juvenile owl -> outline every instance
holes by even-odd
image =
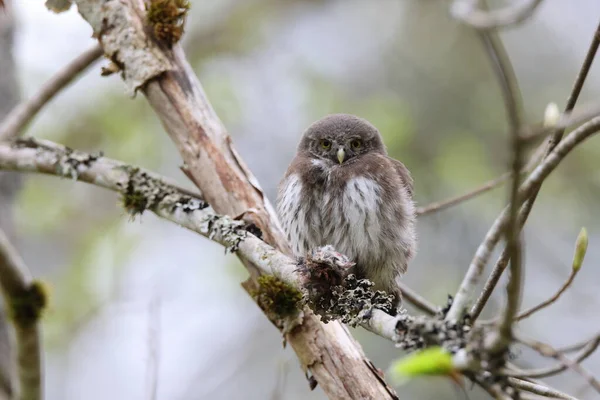
[[[366,120],[347,114],[332,114],[310,125],[301,139],[296,154],[279,186],[277,201],[277,212],[296,256],[304,256],[316,247],[330,245],[356,262],[355,272],[359,278],[367,278],[376,284],[374,288],[394,295],[398,302],[401,294],[396,281],[405,270],[416,250],[415,209],[412,198],[413,181],[407,168],[400,162],[389,157],[378,130]]]

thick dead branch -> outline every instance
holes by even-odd
[[[45,293],[40,283],[32,280],[22,259],[10,243],[2,230],[0,230],[0,284],[5,302],[16,332],[18,374],[19,382],[19,393],[18,398],[24,400],[38,400],[42,398],[42,387],[41,383],[42,371],[42,358],[40,329],[38,322],[46,302]]]
[[[112,0],[101,2],[90,0],[76,0],[79,12],[90,24],[106,55],[121,68],[124,81],[131,94],[141,89],[178,148],[185,162],[184,171],[202,192],[205,199],[220,213],[230,215],[242,215],[257,226],[268,243],[287,253],[289,248],[272,207],[264,195],[257,181],[233,148],[231,139],[206,97],[200,84],[178,44],[164,42],[148,35],[158,27],[149,25],[143,3],[137,0],[120,1]],[[323,325],[308,311],[302,324],[287,335],[287,340],[295,350],[304,369],[309,370],[330,398],[394,398],[395,394],[382,380],[357,343],[342,325],[336,322]],[[244,263],[255,276],[256,268],[250,263]]]
[[[95,45],[72,61],[52,77],[49,81],[44,84],[34,96],[19,104],[7,115],[0,125],[0,141],[7,140],[13,137],[20,135],[26,126],[51,99],[69,84],[103,54],[102,49],[99,45]]]

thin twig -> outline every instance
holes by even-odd
[[[516,318],[517,322],[530,316],[536,312],[543,309],[557,301],[564,292],[569,288],[573,281],[579,270],[580,269],[571,269],[570,275],[567,280],[555,294],[548,299],[542,302],[519,314]]]
[[[480,30],[478,33],[481,39],[501,89],[510,132],[510,144],[512,152],[511,172],[512,182],[510,193],[506,237],[507,246],[514,257],[514,261],[511,265],[511,279],[507,288],[508,301],[499,330],[500,335],[503,339],[504,345],[508,343],[512,324],[520,303],[521,283],[521,247],[518,226],[518,218],[520,175],[523,165],[524,147],[520,139],[520,134],[523,123],[523,110],[521,94],[516,76],[508,55],[496,33],[489,31]],[[458,291],[446,318],[452,320],[458,320],[464,311],[475,283],[480,272],[470,267]]]
[[[589,49],[582,66],[578,74],[567,102],[565,109],[565,113],[570,113],[574,108],[592,64],[600,43],[600,23],[595,32]],[[482,310],[499,280],[510,259],[508,249],[505,248],[496,263],[486,283],[482,293],[471,310],[471,315],[474,321],[477,319]],[[539,186],[533,190],[522,207],[519,214],[519,226],[523,227],[529,215],[538,194],[542,181],[540,181]],[[497,243],[499,239],[491,235],[486,237],[487,243],[484,241],[478,250],[478,254],[485,257],[482,264],[478,264],[481,268],[480,273],[483,273],[483,267],[491,255],[491,252]],[[547,158],[561,140],[564,133],[564,129],[557,129],[549,139],[544,157]],[[597,120],[596,116],[590,120]],[[482,246],[489,246],[483,249]]]
[[[516,4],[500,9],[492,11],[477,9],[478,0],[457,0],[452,4],[451,11],[452,16],[460,21],[477,29],[484,30],[499,29],[514,26],[520,24],[531,16],[543,0],[525,0],[515,2]]]
[[[416,212],[418,216],[423,216],[429,214],[435,213],[469,200],[496,188],[500,186],[504,183],[509,180],[512,175],[510,171],[508,171],[496,178],[491,180],[476,188],[464,194],[445,200],[439,202],[435,202],[425,206],[417,208]],[[522,175],[529,173],[541,160],[543,155],[543,147],[541,147],[536,150],[526,166],[521,171]],[[598,111],[595,115],[600,115],[600,105]]]
[[[34,96],[13,108],[0,125],[0,141],[4,141],[20,135],[26,126],[50,100],[70,83],[82,72],[86,69],[103,54],[102,48],[97,44],[87,50],[72,61],[57,73],[48,81],[44,84]]]
[[[397,282],[399,288],[402,294],[402,297],[418,309],[422,311],[426,314],[431,316],[436,314],[438,310],[436,306],[420,295],[415,291],[402,282]]]
[[[416,212],[418,216],[423,216],[429,214],[435,213],[467,201],[478,196],[496,188],[500,186],[510,179],[511,175],[511,172],[506,172],[498,177],[489,181],[482,185],[468,192],[443,201],[435,202],[422,207],[417,208]]]
[[[600,117],[596,117],[574,130],[563,140],[554,149],[534,170],[523,183],[520,188],[518,197],[521,201],[530,196],[573,148],[600,129]],[[508,220],[508,207],[506,207],[496,219],[480,245],[469,267],[467,276],[469,279],[468,283],[461,286],[462,290],[460,299],[464,302],[462,307],[466,307],[469,298],[473,293],[476,286],[493,249],[500,239],[502,233],[506,228]],[[457,315],[460,315],[460,309]],[[454,304],[458,301],[455,299]]]
[[[559,361],[569,368],[576,372],[586,380],[592,388],[593,387],[600,394],[600,381],[599,381],[577,361],[572,360],[548,344],[535,340],[525,338],[520,335],[516,335],[515,339],[519,342],[527,346],[536,351],[540,354],[547,357],[551,357]]]
[[[562,392],[539,383],[530,382],[515,378],[508,378],[511,385],[520,390],[551,398],[566,400],[578,400],[577,398]]]
[[[18,398],[22,400],[38,400],[42,398],[42,365],[41,338],[38,320],[43,304],[35,303],[35,294],[40,295],[39,286],[34,286],[28,270],[15,248],[11,245],[4,232],[0,229],[0,284],[5,303],[9,310],[16,334],[19,383],[20,393]],[[34,311],[30,315],[28,311]]]
[[[562,362],[554,366],[547,367],[536,369],[532,369],[524,370],[513,367],[511,367],[511,371],[506,371],[503,375],[524,378],[544,378],[558,374],[569,368]],[[581,347],[581,351],[573,358],[574,362],[581,363],[596,351],[596,350],[600,344],[600,334],[597,334],[591,339],[586,340]],[[573,346],[566,349],[556,350],[564,353],[565,352],[571,351]],[[577,344],[578,347],[581,344]]]

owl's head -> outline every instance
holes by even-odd
[[[362,155],[373,152],[387,154],[380,132],[374,126],[364,119],[348,114],[331,114],[313,123],[305,132],[298,146],[298,152],[316,158],[326,161],[330,164],[342,164],[358,161]]]

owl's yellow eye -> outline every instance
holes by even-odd
[[[352,149],[357,150],[361,148],[362,146],[362,141],[359,139],[354,139],[353,141],[352,139],[351,145]]]
[[[330,140],[324,139],[323,138],[320,142],[321,147],[326,150],[330,149],[332,144]]]

